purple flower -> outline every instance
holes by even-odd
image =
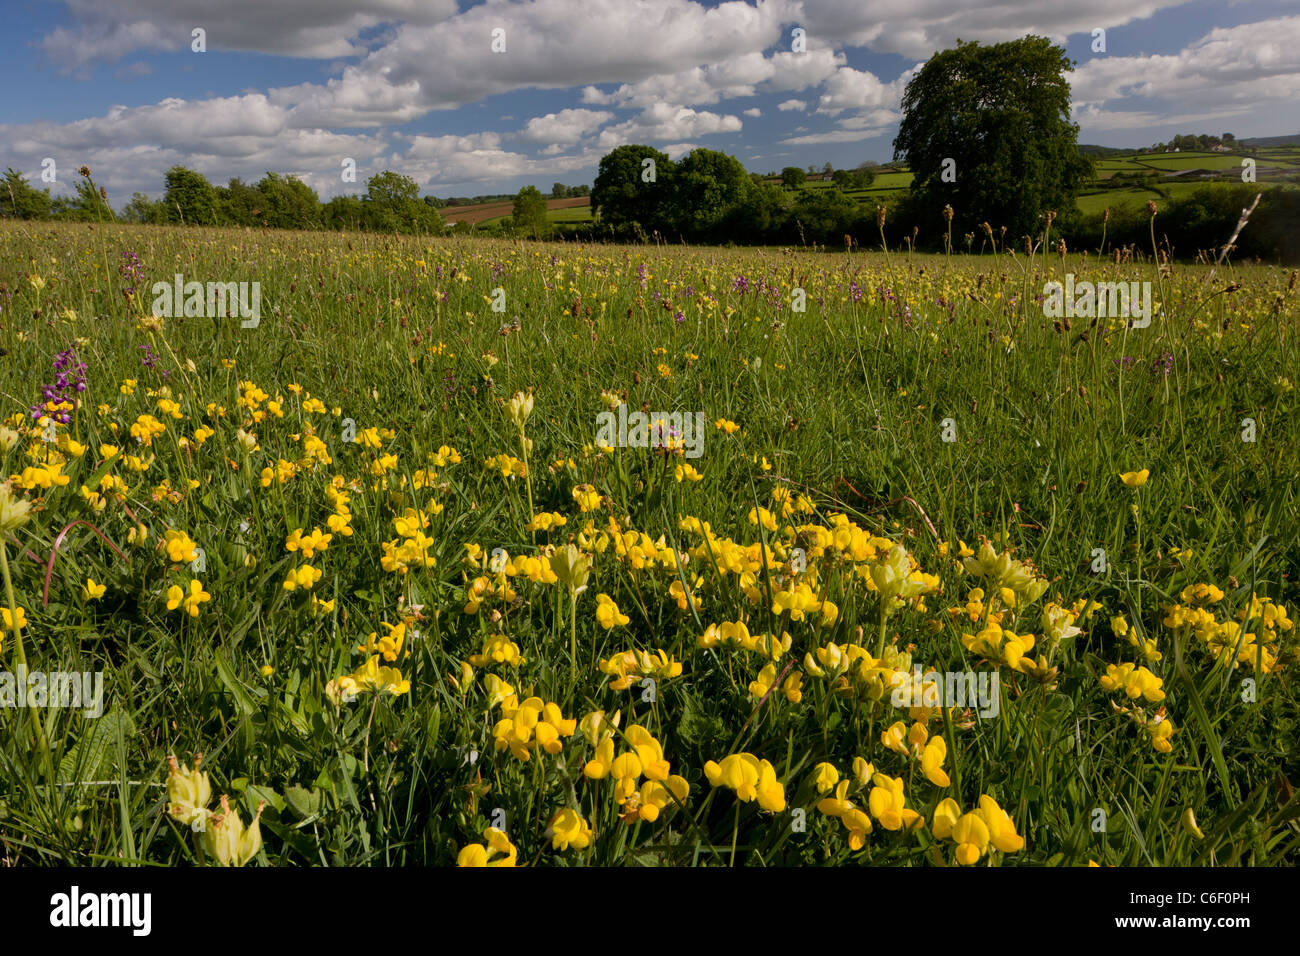
[[[87,364],[77,361],[75,350],[71,348],[57,354],[52,363],[53,370],[59,373],[53,384],[43,385],[41,391],[43,402],[29,407],[33,419],[38,420],[49,412],[48,406],[66,403],[76,406],[75,394],[82,392],[86,389],[85,373],[87,369]],[[53,418],[63,424],[68,424],[71,419],[69,411],[64,409],[52,414]]]
[[[138,285],[144,281],[144,271],[137,254],[133,251],[123,251],[121,255],[123,260],[119,266],[119,271],[123,278],[125,283],[123,291],[124,295],[130,296],[134,294]]]

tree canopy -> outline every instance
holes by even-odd
[[[1055,211],[1066,222],[1074,215],[1076,194],[1091,173],[1090,161],[1078,152],[1078,126],[1070,122],[1070,87],[1064,75],[1073,65],[1062,49],[1043,37],[1028,36],[1017,40],[987,46],[958,40],[958,47],[935,54],[909,82],[902,103],[904,116],[894,143],[895,159],[905,159],[914,176],[912,190],[917,213],[939,225],[945,204],[955,211],[954,232],[975,230],[982,221],[1007,226],[1009,235],[1038,234],[1044,212]]]
[[[549,235],[551,230],[547,212],[546,199],[536,187],[528,186],[520,190],[514,202],[511,223],[516,234],[536,238],[544,238]]]

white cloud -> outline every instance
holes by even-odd
[[[782,112],[789,111],[804,111],[807,107],[806,101],[795,99],[791,99],[779,103],[777,109]]]
[[[653,143],[711,134],[738,131],[743,127],[739,117],[659,103],[645,109],[637,118],[602,129],[597,139],[597,145],[604,150],[631,143]]]
[[[288,126],[288,114],[259,93],[240,96],[191,101],[172,98],[144,107],[113,106],[105,115],[62,124],[38,123],[0,125],[0,139],[27,173],[39,173],[40,160],[49,155],[65,173],[55,191],[67,191],[70,173],[84,162],[96,170],[96,179],[117,197],[136,191],[159,193],[165,170],[176,163],[192,167],[221,183],[232,177],[258,180],[269,170],[297,176],[324,192],[340,192],[339,173],[343,157],[354,158],[360,167],[389,148],[385,138],[369,134],[345,134],[322,129],[296,129]]]
[[[788,145],[809,145],[831,143],[857,142],[881,135],[885,129],[877,129],[851,130],[839,130],[781,139],[780,143]]]
[[[216,8],[210,0],[65,0],[74,25],[55,29],[40,40],[45,52],[55,62],[71,70],[99,61],[114,61],[137,50],[190,51],[192,29],[204,28],[208,52],[237,50],[316,58],[350,57],[366,53],[367,47],[359,41],[360,32],[396,20],[428,24],[457,14],[456,0],[224,0]]]
[[[530,119],[518,135],[525,141],[564,146],[573,145],[605,123],[613,119],[615,114],[611,112],[582,109],[565,109],[557,113],[552,113]]]
[[[747,117],[756,118],[761,117],[762,113],[761,109],[757,108],[751,108],[743,111],[743,115]]]
[[[866,46],[878,52],[896,53],[909,58],[928,59],[934,52],[955,46],[957,39],[989,43],[1013,40],[1030,33],[1044,35],[1058,42],[1073,34],[1090,33],[1095,27],[1114,28],[1190,2],[1186,0],[1090,0],[1086,3],[1044,3],[1038,0],[895,0],[802,0],[803,24],[810,40],[824,39],[836,46]]]
[[[1300,17],[1293,16],[1215,29],[1175,54],[1125,57],[1095,57],[1077,68],[1070,76],[1075,120],[1084,132],[1119,129],[1168,129],[1233,119],[1266,111],[1295,118],[1295,91],[1300,88]],[[1117,106],[1140,98],[1142,109]]]
[[[721,83],[724,90],[746,90],[769,71],[755,52],[774,44],[795,0],[759,0],[754,4],[730,0],[710,9],[690,0],[556,0],[526,3],[504,0],[477,5],[448,20],[431,25],[399,25],[391,40],[324,85],[305,84],[271,92],[272,101],[293,107],[301,125],[360,125],[401,121],[432,109],[450,109],[494,95],[530,88],[560,88],[607,83],[631,84],[704,68],[699,64],[722,64],[695,94],[706,95],[709,84]],[[612,96],[630,97],[627,105],[650,106],[662,97],[627,93]],[[505,30],[505,53],[491,52],[492,29]],[[584,95],[584,103],[601,106],[608,96],[595,90]]]
[[[846,63],[846,57],[826,47],[815,48],[801,54],[779,52],[765,58],[760,52],[743,53],[723,62],[692,67],[676,73],[656,75],[637,82],[623,84],[606,93],[593,85],[582,90],[582,101],[587,104],[626,107],[644,107],[663,100],[690,105],[709,105],[728,99],[751,96],[757,93],[796,91],[817,86]]]
[[[899,104],[910,72],[891,83],[882,82],[875,74],[846,67],[838,69],[825,83],[825,92],[821,95],[817,112],[825,114],[836,115],[848,109],[894,108]]]

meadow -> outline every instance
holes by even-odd
[[[1041,247],[984,256],[571,244],[142,226],[0,225],[0,366],[5,670],[103,673],[102,716],[67,707],[0,707],[0,861],[4,865],[1294,865],[1298,859],[1296,632],[1298,541],[1297,272],[1265,264],[1142,264]],[[1157,312],[1146,328],[1120,318],[1048,318],[1041,305],[1046,281],[1151,281]],[[260,283],[260,322],[229,315],[153,316],[152,285],[184,281]],[[602,446],[597,416],[622,404],[651,416],[702,413],[706,426],[697,458],[667,424]],[[1001,688],[995,706],[959,705],[913,667]]]

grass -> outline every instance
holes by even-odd
[[[201,765],[246,823],[264,800],[256,862],[279,866],[449,864],[500,825],[520,864],[953,864],[957,848],[941,824],[950,797],[967,814],[986,796],[985,827],[1013,827],[1020,849],[978,846],[980,864],[1295,864],[1295,633],[1273,609],[1233,626],[1255,594],[1295,609],[1298,546],[1295,276],[1268,266],[1175,267],[1169,274],[1070,255],[975,257],[568,245],[197,229],[0,226],[5,471],[33,512],[4,546],[31,668],[104,672],[106,713],[96,721],[67,710],[0,709],[0,847],[14,864],[196,863],[213,852],[166,808],[167,755]],[[1152,281],[1160,309],[1149,327],[1045,317],[1037,295],[1067,271],[1078,279]],[[698,459],[640,447],[596,448],[604,391],[648,412],[702,412],[706,426]],[[187,280],[261,282],[261,324],[199,316],[149,320],[151,284],[182,272]],[[1001,679],[998,714],[893,705],[889,688],[911,665]],[[31,419],[56,353],[71,348],[87,370],[68,425]],[[1134,683],[1136,700],[1102,683],[1119,663],[1141,664],[1164,684]],[[167,601],[194,579],[209,596],[194,617]],[[551,753],[521,735],[537,719],[561,733]],[[1165,626],[1171,606],[1206,608],[1199,625]],[[581,570],[549,552],[572,543],[591,564],[584,591]],[[890,730],[898,722],[931,749],[924,764]],[[531,391],[534,405],[522,428],[510,417],[509,397]],[[638,754],[594,777],[606,733],[617,754]],[[334,537],[309,557],[294,538],[317,528]],[[908,833],[895,792],[925,825]],[[166,529],[186,534],[171,554],[158,547]],[[18,635],[8,633],[0,650],[12,671]],[[123,253],[137,254],[144,276],[128,279]],[[1131,489],[1118,476],[1143,469],[1150,480]],[[1204,838],[1179,824],[1190,807]],[[735,793],[751,768],[759,791]],[[894,586],[921,592],[888,603]]]

